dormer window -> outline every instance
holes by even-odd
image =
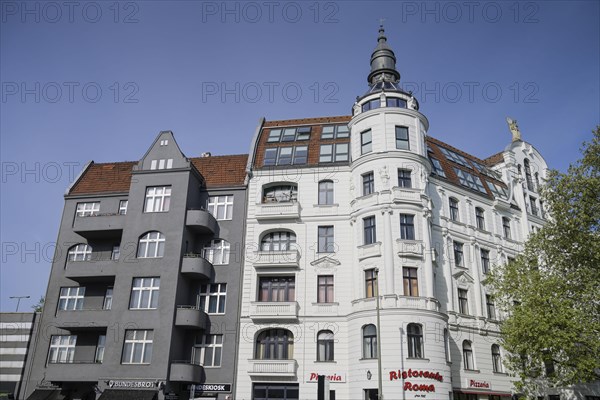
[[[322,130],[321,139],[330,139],[349,138],[349,130],[347,125],[329,125],[327,126],[323,126]]]
[[[310,139],[311,126],[304,126],[302,127],[296,127],[284,128],[270,129],[268,138],[267,142],[271,143],[278,142],[288,142],[300,140],[306,140]]]
[[[370,101],[363,104],[362,107],[362,112],[365,112],[370,110],[379,108],[381,107],[381,103],[379,98],[371,100]]]

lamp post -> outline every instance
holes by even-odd
[[[377,339],[377,349],[378,371],[378,394],[377,396],[378,400],[383,400],[382,385],[382,374],[381,351],[381,346],[380,323],[380,310],[379,287],[379,277],[378,279],[379,269],[375,267],[376,283],[376,309],[377,325],[376,329]]]
[[[17,299],[17,304],[15,313],[16,312],[18,312],[18,310],[20,303],[21,299],[28,298],[30,298],[30,296],[11,296],[8,298],[13,299]]]

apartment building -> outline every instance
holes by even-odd
[[[6,312],[0,314],[0,397],[12,395],[10,396],[18,397],[19,389],[19,384],[22,380],[23,373],[28,356],[31,343],[37,329],[37,323],[39,315],[33,312]]]

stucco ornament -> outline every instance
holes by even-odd
[[[415,98],[411,94],[411,96],[408,102],[408,107],[413,110],[417,110],[417,103]]]
[[[384,188],[388,188],[389,186],[389,179],[390,177],[388,171],[388,167],[386,166],[382,166],[379,170],[379,174]]]

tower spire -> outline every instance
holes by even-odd
[[[382,19],[380,23],[378,39],[378,43],[371,56],[371,70],[368,76],[368,82],[370,86],[374,86],[379,82],[386,82],[397,83],[400,79],[400,74],[396,69],[396,56],[387,43],[387,37],[386,37]]]

